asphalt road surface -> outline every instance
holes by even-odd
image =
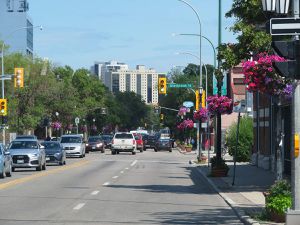
[[[82,159],[75,158],[67,159],[67,166],[48,166],[46,171],[40,172],[30,169],[17,169],[10,178],[0,179],[0,225],[78,225],[121,224],[226,224],[242,224],[231,209],[218,194],[214,192],[206,181],[198,172],[196,168],[188,163],[189,159],[195,158],[195,156],[181,154],[175,150],[171,153],[167,152],[155,152],[151,150],[134,155],[123,153],[116,155],[111,155],[108,149],[104,155],[99,152],[92,152]]]

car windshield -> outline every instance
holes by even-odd
[[[108,141],[112,140],[113,136],[108,135],[105,135],[101,136],[103,140],[107,140],[105,141],[109,140]]]
[[[68,137],[70,136],[66,137],[62,137],[61,139],[61,143],[81,143],[82,141],[81,137],[76,137],[72,136]]]
[[[44,142],[44,143],[41,144],[45,147],[46,151],[47,149],[51,150],[55,150],[60,148],[60,147],[59,143],[57,143],[51,142],[53,143],[49,142],[49,143]]]
[[[16,139],[36,139],[36,137],[34,136],[17,136]]]
[[[132,137],[133,139],[132,134],[122,133],[118,134],[116,134],[115,137],[117,139],[132,139]]]
[[[10,146],[10,149],[38,149],[38,143],[35,141],[13,141]]]
[[[88,142],[97,142],[102,141],[102,138],[100,137],[90,137],[88,140]]]

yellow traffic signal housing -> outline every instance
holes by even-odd
[[[196,99],[196,103],[195,101],[196,105],[195,103],[195,109],[198,110],[199,110],[199,105],[200,99],[199,90],[197,90],[195,91]]]
[[[6,116],[7,114],[7,99],[0,99],[0,116]]]
[[[206,92],[203,90],[201,102],[202,106],[202,108],[205,108],[206,106]]]
[[[14,71],[14,87],[19,88],[23,88],[24,86],[24,68],[15,68]]]
[[[165,77],[160,77],[158,83],[158,93],[161,94],[166,94],[167,92],[167,81]]]
[[[163,121],[164,119],[164,114],[160,114],[160,120]]]

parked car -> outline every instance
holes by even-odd
[[[159,138],[159,140],[158,138],[156,142],[155,149],[154,147],[155,152],[162,150],[168,150],[166,151],[172,152],[172,143],[170,138]]]
[[[86,144],[86,152],[91,151],[101,151],[103,154],[105,151],[105,144],[101,136],[90,136],[88,139],[87,143]]]
[[[42,142],[41,145],[44,146],[46,155],[46,162],[49,163],[56,163],[60,165],[65,165],[66,163],[66,153],[61,144],[59,143],[61,142],[53,141],[44,141],[46,142]]]
[[[135,133],[137,134],[133,134],[136,141],[137,149],[141,152],[143,152],[144,148],[144,144],[143,139],[141,134]]]
[[[134,135],[132,133],[124,132],[117,132],[114,136],[113,140],[112,141],[111,151],[113,155],[118,154],[120,153],[118,152],[131,152],[132,154],[136,154],[137,145],[136,142]]]
[[[12,159],[12,171],[15,171],[15,168],[36,168],[37,171],[46,170],[46,157],[44,147],[39,144],[37,140],[31,139],[15,139],[15,140],[11,142],[8,148],[9,153],[10,152]]]
[[[146,149],[149,148],[154,149],[156,144],[157,139],[158,139],[157,135],[147,135],[149,136],[145,136],[144,144],[144,148]]]
[[[33,135],[18,135],[18,137],[17,135],[15,139],[32,139],[37,140],[37,136]]]
[[[108,134],[104,134],[102,135],[101,136],[102,140],[103,139],[105,146],[105,148],[111,149],[111,145],[112,141],[114,135]]]
[[[10,153],[11,152],[5,151],[5,150],[2,144],[0,144],[0,178],[4,178],[5,176],[10,177],[12,174],[12,159]]]
[[[78,156],[81,158],[85,157],[85,150],[86,152],[85,145],[82,135],[78,134],[79,135],[73,134],[69,134],[67,135],[62,135],[61,138],[61,142],[60,142],[66,152],[66,156]]]

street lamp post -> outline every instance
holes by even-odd
[[[202,106],[201,102],[202,96],[201,90],[203,89],[202,84],[202,37],[201,39],[202,33],[202,26],[199,14],[197,12],[193,6],[189,3],[184,0],[177,0],[183,3],[192,9],[196,16],[199,24],[199,35],[200,33],[199,40],[199,54],[200,76],[199,84],[200,102],[200,109]],[[199,143],[197,143],[197,151],[200,152]],[[199,122],[197,130],[200,130],[200,124]],[[198,131],[197,133],[197,140],[199,140]],[[199,155],[199,162],[201,159],[201,155]]]
[[[3,39],[3,41],[1,49],[1,66],[2,71],[1,72],[2,78],[1,76],[2,86],[2,99],[6,98],[5,97],[4,90],[5,90],[4,85],[5,84],[4,79],[4,48],[5,40],[7,39],[16,32],[23,29],[36,28],[40,28],[42,31],[42,26],[28,26],[24,27],[21,27],[12,31],[12,32],[7,35],[5,39]],[[3,137],[3,145],[5,145],[5,129],[4,127],[2,131]]]
[[[197,126],[197,144],[198,160],[201,161],[202,149],[202,134],[200,137],[200,121]],[[208,71],[206,65],[201,61],[201,64],[204,65],[205,70],[206,74],[206,88],[205,90],[207,96],[208,86],[207,82],[208,80]],[[189,55],[194,57],[199,60],[201,60],[199,56],[196,55],[192,53],[188,52],[179,52],[175,54],[180,54]],[[199,89],[200,99],[200,108],[202,108],[202,100],[203,88],[201,85]],[[206,134],[207,132],[207,126],[206,128]],[[201,143],[201,147],[200,145]]]

